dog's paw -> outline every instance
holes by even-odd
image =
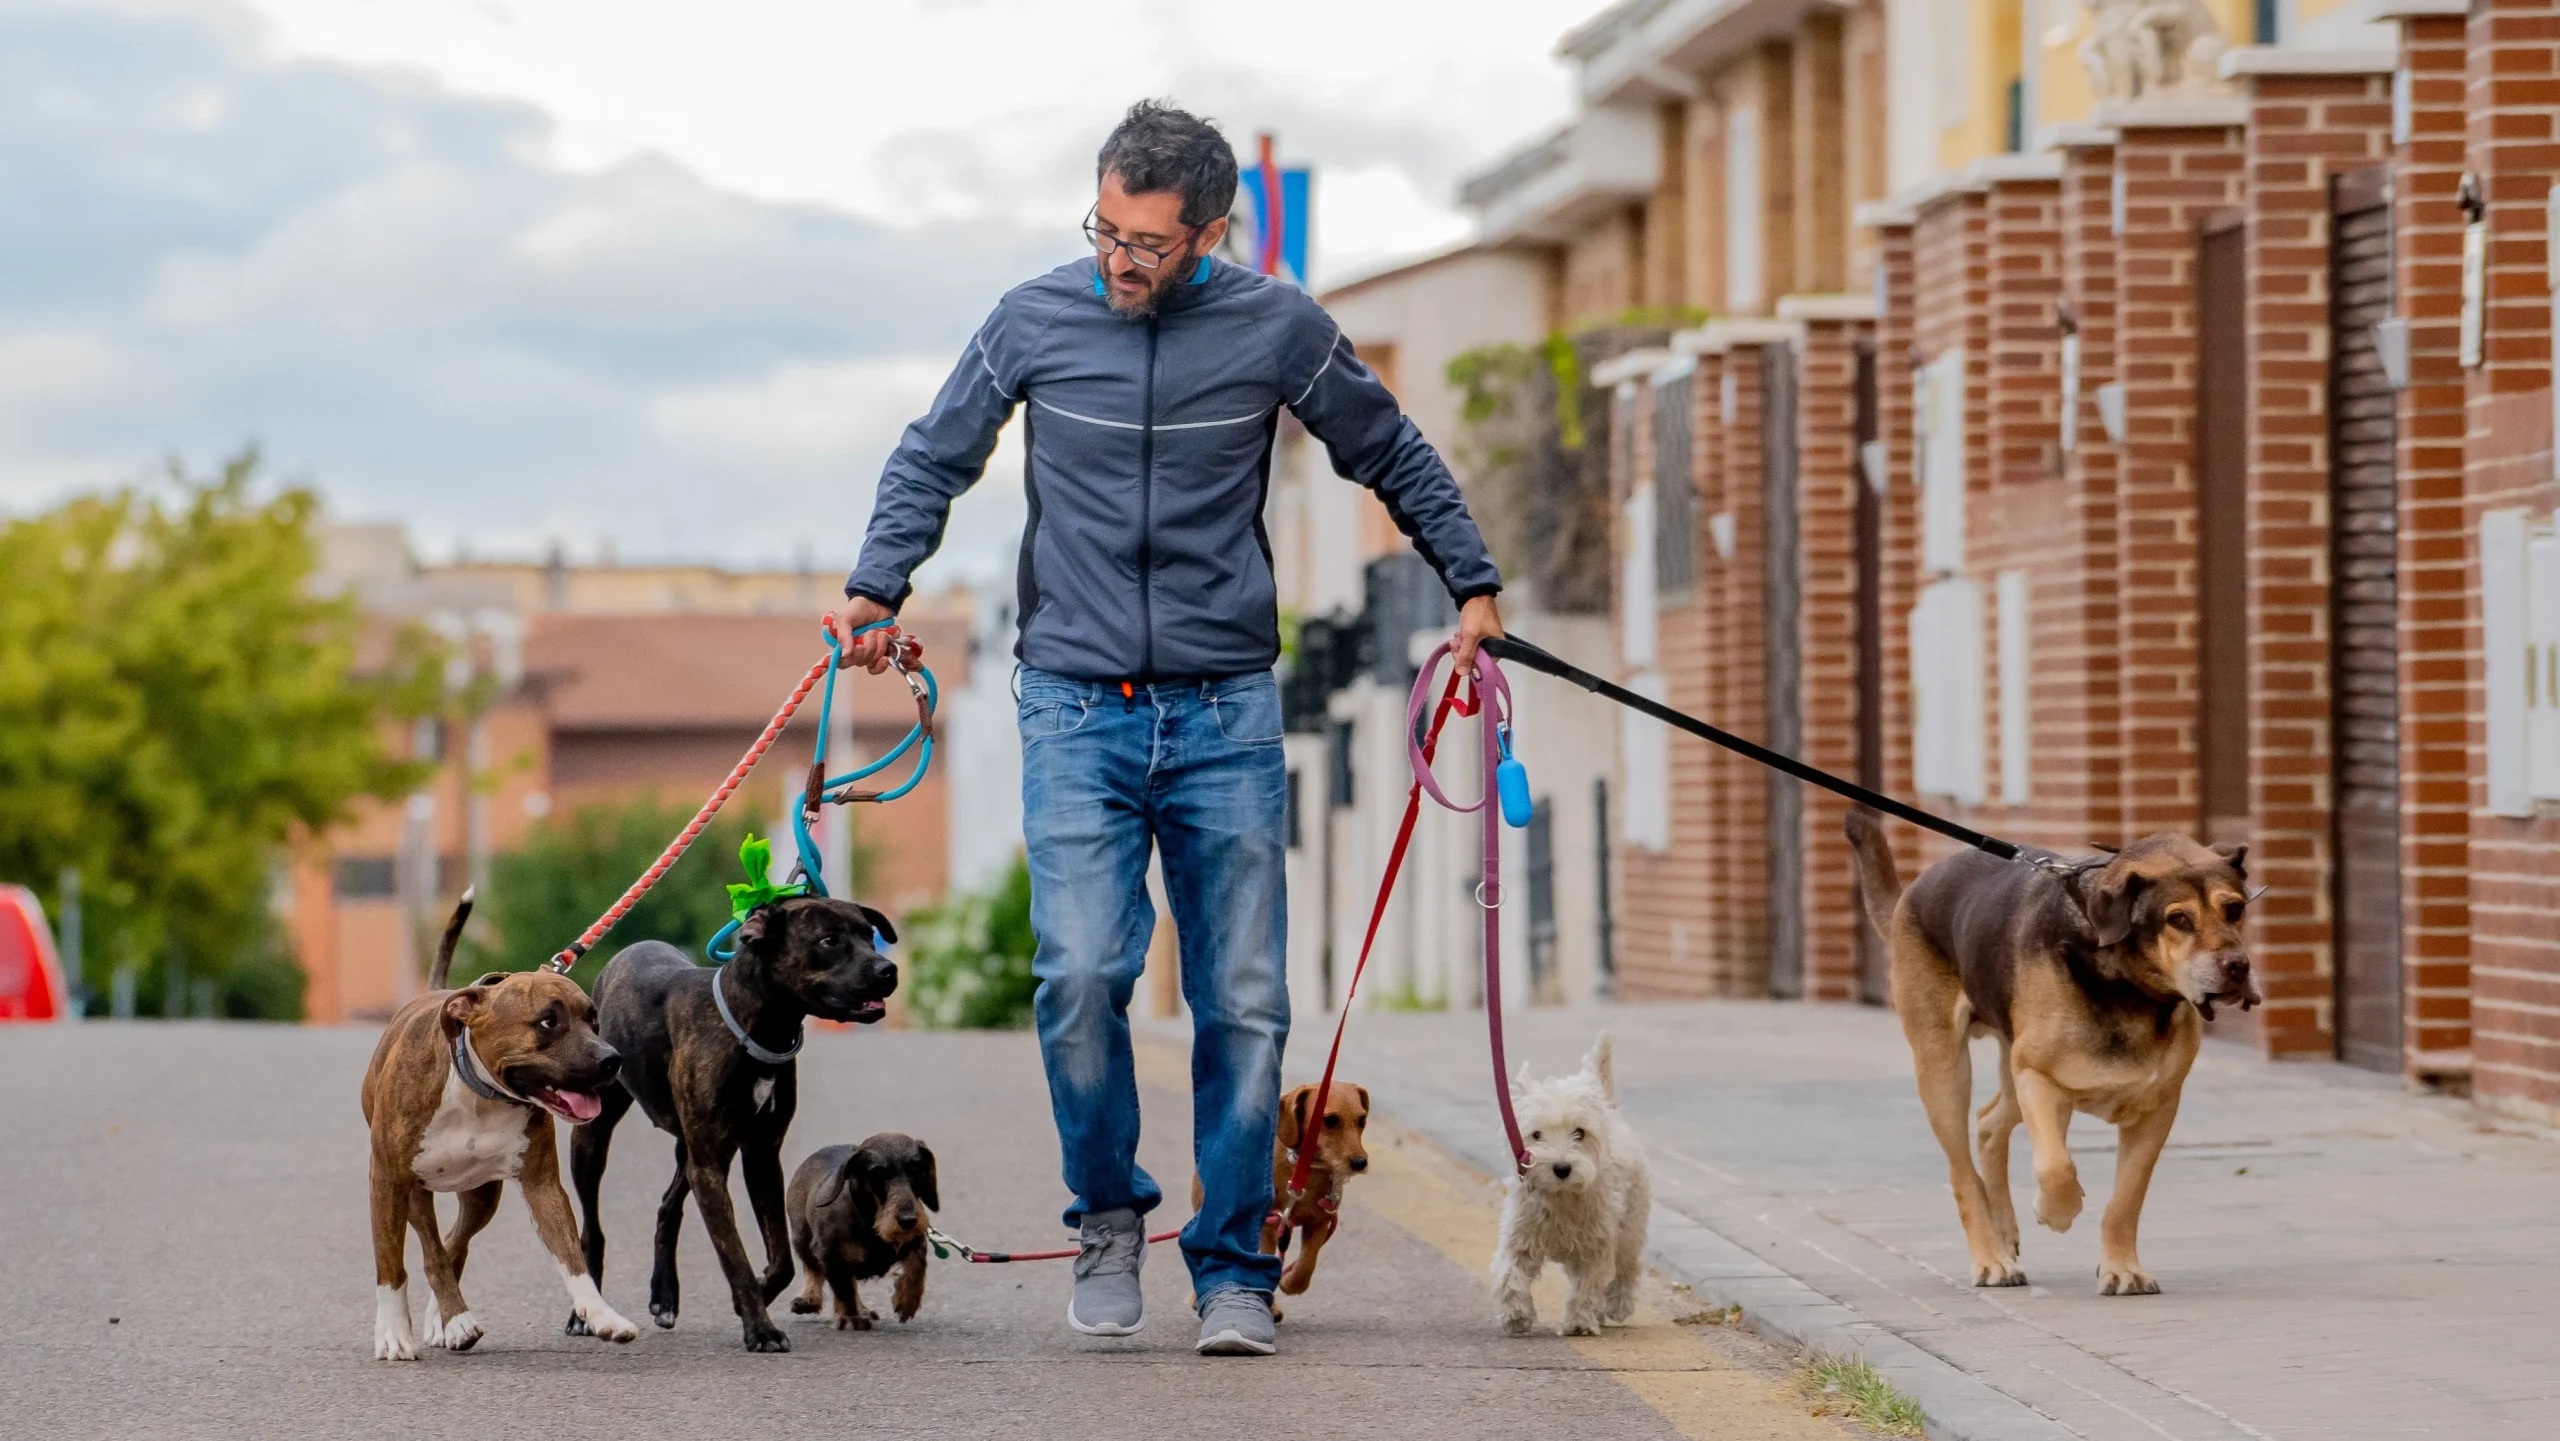
[[[1597,1336],[1601,1334],[1602,1324],[1597,1317],[1571,1317],[1559,1326],[1558,1334],[1565,1337],[1584,1336]]]
[[[1973,1269],[1973,1284],[1977,1287],[2013,1287],[2027,1285],[2027,1278],[2013,1259],[1995,1259],[1988,1260],[1976,1259]]]
[[[638,1332],[635,1324],[607,1306],[599,1304],[584,1309],[581,1315],[587,1334],[600,1339],[620,1344],[626,1344],[636,1339]]]
[[[815,1297],[803,1295],[794,1298],[790,1304],[791,1312],[798,1315],[807,1315],[817,1313],[821,1308],[821,1301]]]
[[[840,1310],[835,1314],[835,1329],[867,1331],[873,1329],[877,1315],[868,1311],[851,1313]]]
[[[580,1337],[592,1335],[583,1316],[574,1310],[564,1323],[563,1331],[565,1335]]]
[[[2098,1270],[2099,1294],[2106,1296],[2152,1295],[2159,1294],[2160,1288],[2156,1280],[2136,1264],[2120,1266],[2102,1262]]]
[[[744,1348],[753,1353],[787,1353],[792,1349],[788,1337],[763,1317],[744,1323],[743,1338]]]
[[[2068,1232],[2083,1208],[2085,1193],[2076,1175],[2066,1175],[2051,1183],[2040,1185],[2037,1204],[2037,1217],[2041,1224],[2058,1233]]]
[[[425,1334],[431,1346],[459,1353],[468,1351],[484,1336],[484,1330],[471,1311],[467,1310],[438,1325],[434,1311],[430,1310]]]
[[[374,1353],[379,1361],[414,1361],[418,1359],[418,1350],[408,1311],[405,1290],[377,1286],[377,1312],[374,1336]]]
[[[1535,1324],[1535,1314],[1533,1310],[1520,1309],[1503,1311],[1499,1318],[1503,1334],[1519,1336],[1528,1334]]]
[[[653,1322],[659,1329],[672,1329],[677,1325],[678,1311],[673,1305],[662,1306],[653,1301],[650,1307],[650,1315]]]

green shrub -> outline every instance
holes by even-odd
[[[456,982],[492,971],[523,971],[540,965],[575,939],[639,877],[692,818],[693,808],[649,798],[624,804],[589,806],[566,817],[550,817],[534,828],[524,846],[492,858],[490,885],[453,967]],[[732,917],[725,884],[738,878],[738,850],[750,826],[743,814],[725,813],[706,827],[686,853],[572,971],[572,977],[591,989],[596,973],[612,954],[643,939],[665,940],[701,960],[703,947]]]
[[[1032,974],[1034,943],[1030,920],[1030,880],[1026,864],[1018,857],[1007,874],[988,892],[952,894],[934,906],[916,912],[906,920],[904,965],[912,1015],[920,1025],[938,1028],[1004,1029],[1030,1026],[1037,983]]]

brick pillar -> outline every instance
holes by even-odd
[[[2198,227],[2210,213],[2240,201],[2243,184],[2243,111],[2239,101],[2171,101],[2102,108],[2099,118],[2121,132],[2115,158],[2125,203],[2119,237],[2116,362],[2125,390],[2126,438],[2118,458],[2121,647],[2126,721],[2126,816],[2128,837],[2200,829],[2198,761],[2198,553],[2195,410],[2197,378],[2196,256]]]
[[[1969,539],[1983,525],[1991,507],[1992,452],[1987,419],[1990,364],[1988,225],[1987,196],[1981,188],[1952,189],[1921,204],[1914,228],[1914,363],[1931,362],[1959,345],[1966,356],[1964,415],[1967,535]],[[1916,491],[1911,530],[1915,593],[1941,577],[1925,572]],[[1948,853],[1955,843],[1925,834],[1919,838],[1919,854],[1924,864]],[[1946,810],[1952,804],[1946,796],[1922,797],[1922,804]],[[1907,406],[1912,375],[1904,374],[1900,388]]]
[[[1869,296],[1785,297],[1779,315],[1803,326],[1798,355],[1798,505],[1803,759],[1836,775],[1855,777],[1858,757],[1855,511],[1859,477],[1854,452],[1856,350],[1875,307]],[[1848,803],[1819,788],[1805,787],[1802,828],[1805,999],[1843,1001],[1856,999],[1856,926],[1851,860],[1842,827]]]
[[[2048,748],[2041,734],[2034,785],[2076,792],[2087,833],[2064,842],[2074,853],[2091,840],[2126,841],[2121,628],[2119,605],[2121,540],[2117,491],[2119,453],[2104,425],[2098,392],[2120,378],[2116,362],[2118,272],[2113,200],[2117,132],[2080,127],[2057,136],[2063,163],[2060,197],[2062,291],[2078,337],[2078,393],[2072,449],[2064,454],[2063,472],[2071,540],[2080,562],[2039,583],[2040,601],[2066,618],[2052,638],[2051,661],[2063,675],[2051,704],[2065,708],[2070,720],[2056,728]],[[2046,627],[2039,626],[2037,645],[2047,644]]]
[[[2250,764],[2250,877],[2271,890],[2259,907],[2253,954],[2268,1004],[2257,1016],[2268,1055],[2334,1055],[2334,785],[2330,531],[2331,183],[2333,176],[2379,163],[2389,151],[2389,82],[2379,74],[2258,74],[2250,78],[2247,138],[2247,372],[2249,376],[2247,559]]]
[[[1763,624],[1766,579],[1763,535],[1760,345],[1757,340],[1730,344],[1724,354],[1720,387],[1734,398],[1722,431],[1723,470],[1719,508],[1732,540],[1730,555],[1714,562],[1719,649],[1715,655],[1722,714],[1728,726],[1757,735],[1766,712]],[[1765,996],[1767,987],[1766,778],[1760,766],[1719,748],[1712,758],[1722,807],[1715,843],[1724,860],[1719,877],[1720,912],[1711,942],[1711,966],[1717,995]]]
[[[2473,535],[2482,512],[2515,505],[2547,512],[2560,498],[2552,469],[2550,296],[2544,235],[2545,197],[2560,169],[2560,4],[2550,0],[2474,0],[2467,22],[2467,167],[2480,183],[2488,235],[2483,364],[2466,376],[2465,506]],[[2473,661],[2468,668],[2473,783],[2470,852],[2472,1028],[2475,1092],[2486,1107],[2552,1124],[2560,1118],[2560,944],[2560,809],[2547,804],[2531,819],[2491,815],[2487,810],[2484,669],[2477,656],[2480,615],[2476,544],[2466,585]]]
[[[1885,449],[1887,485],[1881,519],[1882,721],[1885,792],[1898,796],[1912,796],[1912,724],[1908,616],[1916,598],[1916,572],[1919,543],[1912,380],[1917,340],[1915,239],[1911,216],[1887,210],[1876,218],[1875,245],[1880,313],[1876,322],[1878,437]],[[1920,833],[1909,826],[1887,825],[1904,876],[1914,875],[1921,857]]]
[[[2463,503],[2465,384],[2458,357],[2462,218],[2455,201],[2465,161],[2466,21],[2460,16],[2424,16],[2401,22],[2400,63],[2408,73],[2410,135],[2396,150],[2393,176],[2396,309],[2408,323],[2409,383],[2398,396],[2397,425],[2401,897],[2405,1048],[2413,1074],[2467,1077],[2470,1067],[2469,699],[2466,612],[2468,542]]]
[[[1724,619],[1724,562],[1716,553],[1711,534],[1713,517],[1726,506],[1728,428],[1723,422],[1719,395],[1727,359],[1719,345],[1702,351],[1697,357],[1695,455],[1700,520],[1698,597],[1701,608],[1702,710],[1695,713],[1712,718],[1730,717],[1730,639]],[[1696,926],[1684,936],[1701,995],[1724,994],[1726,937],[1733,927],[1733,886],[1754,856],[1736,855],[1728,834],[1729,794],[1735,779],[1723,753],[1691,737],[1675,736],[1670,743],[1676,756],[1686,752],[1683,777],[1693,778],[1705,853],[1706,893]]]

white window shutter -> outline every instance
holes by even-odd
[[[1986,704],[1980,587],[1973,581],[1953,577],[1923,589],[1910,620],[1914,728],[1913,745],[1915,786],[1924,793],[1950,796],[1972,805],[1985,800]]]
[[[2492,813],[2513,816],[2532,814],[2527,745],[2526,620],[2527,521],[2523,509],[2485,512],[2480,521],[2483,656],[2484,660],[2487,806]]]
[[[2523,629],[2526,651],[2523,673],[2526,687],[2526,746],[2529,795],[2535,800],[2560,799],[2560,537],[2548,533],[2533,537],[2527,545],[2527,612]]]
[[[1927,366],[1927,457],[1922,476],[1922,567],[1925,573],[1948,574],[1962,570],[1965,562],[1966,485],[1965,426],[1966,354],[1959,345],[1944,352]]]
[[[1625,773],[1625,794],[1622,808],[1624,840],[1630,845],[1657,852],[1669,849],[1670,837],[1669,727],[1634,710],[1622,708],[1621,752]],[[1631,675],[1626,685],[1634,693],[1658,702],[1666,701],[1667,689],[1661,672],[1646,671]]]
[[[1655,527],[1655,497],[1653,487],[1649,483],[1636,485],[1622,507],[1625,529],[1621,584],[1622,657],[1627,666],[1640,669],[1652,666],[1657,658]]]
[[[1997,595],[1998,674],[2001,801],[2004,805],[2024,805],[2030,798],[2029,738],[2030,734],[2030,590],[2027,571],[2013,569],[1999,573]]]

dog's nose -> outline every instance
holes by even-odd
[[[911,1227],[917,1222],[917,1211],[911,1206],[900,1206],[896,1211],[896,1220],[901,1227]]]
[[[2221,962],[2228,979],[2234,982],[2242,982],[2248,980],[2252,969],[2251,960],[2245,953],[2237,952],[2223,954]]]
[[[1569,1178],[1572,1170],[1571,1163],[1554,1163],[1551,1167],[1554,1176],[1560,1180]]]
[[[617,1077],[622,1064],[622,1058],[618,1051],[609,1046],[601,1046],[596,1064],[600,1081],[609,1083]]]
[[[1347,1162],[1350,1170],[1356,1173],[1363,1172],[1368,1168],[1369,1160],[1365,1155],[1356,1155]]]

